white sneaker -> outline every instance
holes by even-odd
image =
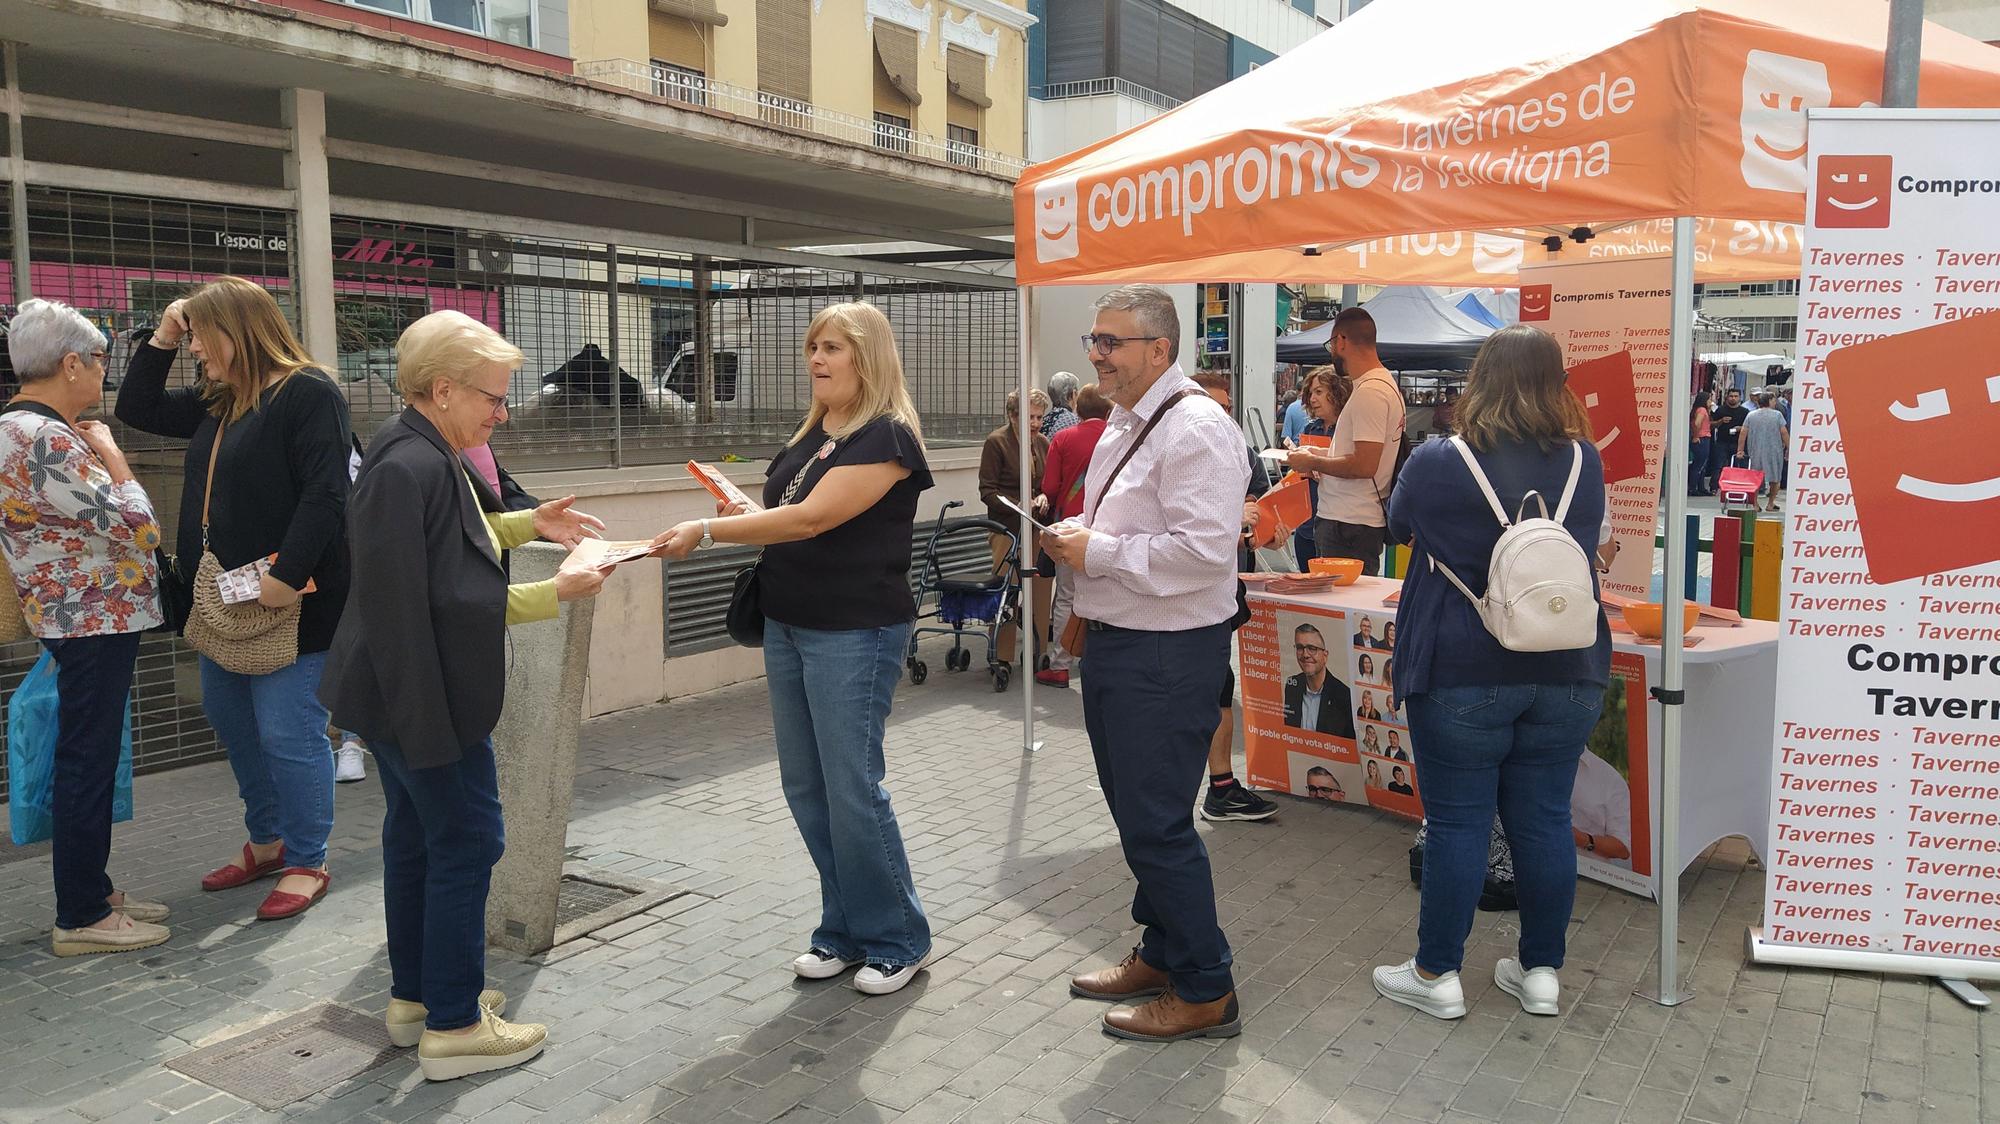
[[[919,963],[912,965],[894,966],[869,962],[856,975],[852,985],[857,991],[870,995],[888,995],[900,990],[911,982],[935,957],[928,953]]]
[[[366,772],[363,747],[359,743],[350,741],[342,744],[336,751],[336,766],[335,779],[337,783],[353,783],[365,780]]]
[[[1426,980],[1417,974],[1414,958],[1396,966],[1379,966],[1372,971],[1375,989],[1384,997],[1441,1019],[1456,1019],[1466,1016],[1467,1009],[1458,972],[1446,973],[1432,980]]]
[[[805,979],[827,979],[838,975],[863,962],[859,960],[843,960],[830,950],[816,946],[792,962],[791,966],[796,975]]]
[[[1518,999],[1524,1011],[1530,1014],[1552,1016],[1559,1014],[1560,983],[1556,970],[1548,967],[1540,967],[1524,972],[1519,962],[1513,958],[1502,958],[1496,962],[1494,977],[1496,984],[1504,991]]]

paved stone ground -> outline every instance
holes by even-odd
[[[272,1114],[162,1068],[187,1050],[327,999],[377,1013],[387,997],[376,848],[381,802],[375,782],[340,788],[332,896],[296,923],[248,922],[262,890],[203,896],[194,878],[241,845],[239,814],[226,766],[201,766],[139,780],[140,821],[118,829],[115,870],[124,887],[174,905],[175,941],[151,954],[56,961],[46,950],[52,899],[44,855],[0,848],[0,1121],[403,1121],[888,1121],[1439,1121],[1970,1122],[2000,1120],[2000,1051],[1985,1020],[1923,981],[1747,966],[1743,930],[1758,914],[1762,881],[1739,848],[1719,848],[1685,879],[1684,948],[1697,999],[1673,1011],[1631,997],[1648,964],[1655,911],[1645,902],[1587,883],[1578,897],[1562,1018],[1530,1018],[1491,985],[1490,966],[1515,936],[1511,917],[1482,915],[1467,962],[1472,1015],[1449,1025],[1376,998],[1366,972],[1413,947],[1416,897],[1406,878],[1407,825],[1368,810],[1285,801],[1275,824],[1206,826],[1247,1019],[1240,1039],[1159,1047],[1116,1042],[1096,1029],[1103,1006],[1067,996],[1069,974],[1117,958],[1130,943],[1129,883],[1090,771],[1076,693],[1047,692],[1046,749],[1032,758],[1018,752],[1018,695],[993,696],[980,679],[942,674],[901,694],[890,738],[891,781],[926,903],[948,956],[899,996],[865,999],[841,983],[801,984],[785,968],[817,916],[817,886],[781,800],[760,684],[590,724],[569,840],[580,859],[690,887],[695,893],[530,961],[493,958],[489,970],[518,1017],[552,1023],[553,1047],[525,1070],[429,1086],[406,1057]]]

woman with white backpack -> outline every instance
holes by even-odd
[[[1376,990],[1388,998],[1440,1018],[1462,1018],[1467,1009],[1458,972],[1486,875],[1489,840],[1496,812],[1512,845],[1521,919],[1518,955],[1497,962],[1494,981],[1532,1014],[1555,1015],[1577,872],[1569,802],[1579,759],[1599,714],[1609,673],[1610,641],[1585,543],[1594,548],[1607,512],[1601,465],[1584,408],[1566,386],[1561,345],[1533,327],[1513,326],[1497,331],[1482,345],[1456,409],[1457,438],[1430,441],[1411,454],[1390,500],[1389,533],[1415,549],[1398,608],[1392,688],[1395,705],[1406,708],[1427,824],[1417,950],[1412,960],[1374,970]]]

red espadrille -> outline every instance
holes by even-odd
[[[330,880],[329,872],[312,868],[293,867],[283,870],[281,877],[297,875],[309,876],[317,880],[318,887],[310,896],[306,896],[273,890],[259,907],[256,917],[261,920],[274,920],[290,918],[301,913],[325,896]]]
[[[271,860],[261,863],[255,860],[252,845],[245,843],[241,866],[233,864],[223,866],[203,876],[201,883],[202,890],[211,892],[234,888],[268,876],[283,868],[285,856],[282,843],[278,852]]]

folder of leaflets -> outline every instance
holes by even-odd
[[[743,505],[747,510],[753,512],[763,510],[762,506],[712,465],[692,460],[686,463],[686,471],[720,502]]]

